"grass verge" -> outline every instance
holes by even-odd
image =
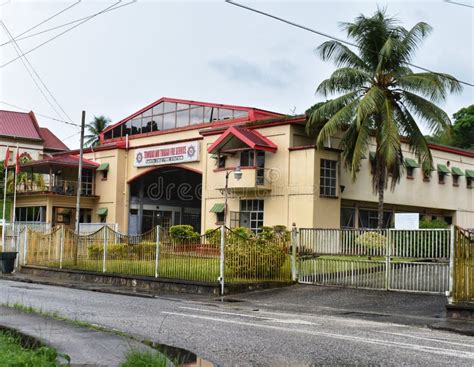
[[[132,350],[127,354],[125,361],[119,366],[124,367],[165,367],[169,365],[169,361],[166,356],[158,352],[144,352]]]

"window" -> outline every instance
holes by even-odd
[[[362,209],[359,212],[359,228],[377,228],[378,224],[378,210]],[[384,211],[383,216],[383,228],[387,228],[391,227],[392,221],[392,212]]]
[[[224,222],[224,211],[217,213],[216,214],[216,224],[223,224]]]
[[[45,222],[46,218],[46,206],[35,206],[33,207],[17,207],[15,210],[15,221],[26,222]]]
[[[218,168],[225,168],[226,158],[226,156],[219,156],[218,159]]]
[[[321,159],[320,174],[320,195],[330,197],[336,197],[337,169],[337,161]]]
[[[249,150],[241,152],[240,159],[240,166],[243,167],[247,167],[254,166],[254,151],[252,150]]]
[[[264,211],[264,200],[240,200],[239,226],[250,228],[254,233],[258,233],[263,225]]]
[[[453,182],[453,186],[459,186],[459,177],[461,176],[455,175],[452,176]]]
[[[103,172],[102,170],[102,181],[106,181],[108,177],[108,170],[104,170]]]
[[[440,184],[444,184],[445,182],[445,173],[439,172],[438,175],[438,183]]]
[[[340,220],[341,228],[346,229],[356,228],[355,227],[355,208],[348,208],[342,207],[341,210],[341,218]]]
[[[414,175],[413,174],[414,172],[414,168],[412,167],[408,167],[406,168],[407,172],[407,178],[412,179],[413,179]]]
[[[471,177],[466,177],[466,180],[467,188],[473,188],[473,178]]]

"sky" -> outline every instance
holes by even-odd
[[[320,59],[315,50],[326,38],[228,4],[223,1],[140,1],[96,16],[26,55],[35,72],[31,72],[39,86],[48,97],[49,103],[36,85],[20,60],[4,65],[18,55],[11,43],[0,46],[0,101],[61,120],[69,120],[60,109],[65,111],[73,123],[79,124],[82,110],[86,110],[86,123],[97,115],[104,115],[116,122],[163,96],[201,101],[256,107],[286,114],[298,114],[325,98],[315,94],[316,86],[331,74],[335,66]],[[448,73],[463,81],[474,84],[474,9],[439,0],[423,1],[316,1],[241,1],[241,3],[340,38],[346,39],[339,23],[353,21],[359,14],[370,15],[380,6],[408,28],[420,21],[428,22],[434,30],[417,53],[413,63],[435,71]],[[20,34],[78,1],[0,0],[0,19],[15,38]],[[30,35],[98,12],[118,1],[83,1],[26,34]],[[48,127],[71,148],[79,147],[79,128],[38,115],[39,125]],[[462,93],[450,96],[442,106],[449,115],[474,102],[474,87],[465,86]],[[69,28],[64,27],[16,42],[25,53]],[[0,26],[0,44],[10,41],[7,32]],[[36,77],[36,72],[61,107],[57,106]],[[0,109],[20,110],[0,102]],[[473,0],[458,0],[473,6]]]

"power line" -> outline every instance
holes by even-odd
[[[82,0],[78,0],[77,2],[73,4],[58,12],[44,20],[32,27],[26,30],[20,34],[12,38],[15,40],[20,37],[28,33],[34,29],[38,28],[38,27],[52,19],[67,11],[73,7],[79,4]],[[10,40],[9,44],[11,42]]]
[[[358,45],[350,42],[319,31],[276,16],[262,11],[257,9],[252,8],[229,0],[225,0],[226,3],[260,14],[265,16],[296,27],[319,35],[324,37],[329,38],[334,40],[360,49]],[[407,61],[406,64],[415,68],[438,75],[442,77],[456,81],[467,86],[474,87],[474,84],[469,82],[464,81],[451,77],[445,75],[438,72],[433,71],[427,68],[413,64]],[[380,52],[374,51],[375,52],[382,56]]]
[[[117,2],[107,7],[101,11],[88,18],[69,28],[62,32],[47,40],[27,51],[22,54],[26,55],[36,50],[41,47],[75,28],[76,28],[86,22],[103,13],[109,9],[113,7],[122,1],[123,0],[118,0]],[[0,65],[0,69],[8,65],[21,58],[21,56],[16,57],[4,64]]]
[[[55,97],[46,85],[42,79],[28,59],[24,54],[18,44],[14,40],[11,34],[6,25],[3,21],[0,21],[4,29],[7,34],[14,42],[13,46],[18,55],[23,58],[21,60],[27,70],[37,86],[48,101],[49,104],[49,100],[39,87],[31,73],[30,73],[26,64],[27,63],[42,85],[52,99],[67,118],[71,123],[72,120],[59,103]],[[53,108],[57,114],[61,117],[59,113]]]
[[[445,0],[445,2],[455,5],[471,8],[474,8],[474,6],[472,5],[456,2],[448,0]]]
[[[46,118],[62,123],[73,126],[78,127],[80,127],[80,125],[63,120],[59,119],[43,114],[36,112],[34,112],[36,116],[37,115]],[[29,112],[32,109],[28,109],[12,104],[2,101],[0,101],[0,104],[2,104],[21,110]]]
[[[129,2],[98,13],[95,13],[91,15],[74,20],[48,29],[22,37],[21,36],[21,35],[15,37],[15,41],[20,41],[39,35],[50,32],[54,30],[59,29],[78,22],[89,19],[100,13],[102,14],[113,11],[118,9],[132,4],[133,3],[137,2],[137,0],[133,0]],[[11,41],[7,41],[1,44],[0,43],[0,47],[4,46],[10,43],[11,43]]]

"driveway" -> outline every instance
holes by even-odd
[[[225,302],[218,301],[207,296],[190,298],[185,295],[159,296],[153,299],[109,294],[52,286],[18,283],[11,281],[0,281],[0,292],[3,302],[31,305],[46,311],[54,311],[63,316],[120,330],[138,337],[186,349],[218,365],[290,365],[294,366],[319,364],[448,365],[472,365],[474,361],[474,341],[471,337],[425,328],[427,324],[443,316],[443,299],[439,297],[304,286],[232,296]]]

